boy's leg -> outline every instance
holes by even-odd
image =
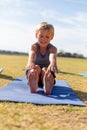
[[[28,81],[28,83],[30,87],[31,93],[35,93],[38,87],[39,76],[41,71],[41,68],[37,65],[36,64],[33,70],[32,68],[29,72],[28,77],[27,75]]]
[[[49,71],[49,72],[46,71],[46,67],[45,70],[43,67],[42,71],[43,83],[43,88],[46,95],[50,95],[54,84],[55,78],[54,74],[52,74],[54,73]]]

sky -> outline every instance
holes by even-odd
[[[59,53],[59,51],[61,51],[73,53],[77,53],[82,54],[87,57],[87,0],[0,0],[0,50],[6,50],[24,52],[28,52],[28,51],[30,44],[34,43],[36,42],[35,33],[36,26],[41,22],[46,21],[44,22],[48,22],[54,25],[55,30],[55,34],[54,39],[50,42],[53,44],[57,47]]]

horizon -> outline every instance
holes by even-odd
[[[12,50],[1,50],[0,48],[0,54],[6,54],[4,53],[8,54],[12,53],[17,54],[15,53],[24,54],[28,54],[28,52],[18,51],[13,50],[15,51]],[[77,58],[83,58],[81,57],[86,58],[87,58],[87,57],[86,57],[82,54],[74,52],[73,53],[69,52],[65,52],[64,50],[60,50],[57,54],[58,57],[58,53],[63,52],[61,53],[66,55],[66,53],[70,53],[72,56],[71,57],[75,54],[79,55],[77,56],[83,55],[80,57]],[[70,56],[65,56],[68,57]],[[61,57],[63,57],[62,55]],[[60,56],[59,55],[59,57],[60,57]]]

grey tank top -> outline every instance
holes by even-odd
[[[36,43],[37,47],[36,58],[35,64],[40,66],[41,68],[46,67],[48,67],[50,63],[49,58],[49,50],[50,44],[48,45],[45,55],[42,55],[40,52],[40,47],[38,43]]]

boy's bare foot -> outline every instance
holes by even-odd
[[[50,95],[54,84],[54,79],[51,73],[52,72],[46,72],[43,79],[44,88],[43,86],[44,90],[44,91],[46,95]]]
[[[35,93],[38,87],[38,74],[36,70],[32,69],[31,71],[30,69],[30,74],[28,76],[28,83],[30,87],[31,93]]]

